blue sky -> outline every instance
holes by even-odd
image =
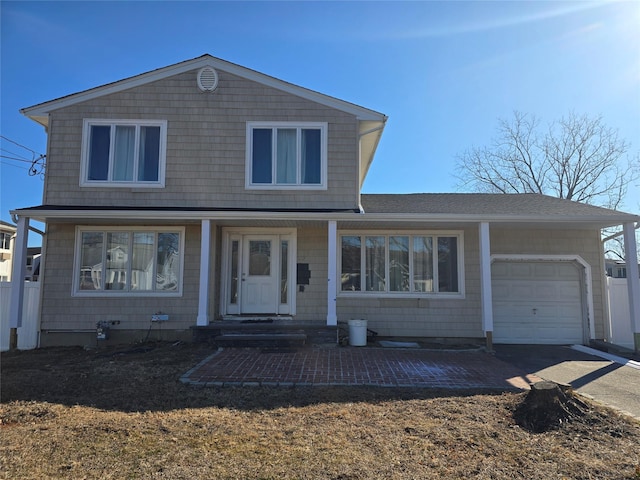
[[[363,190],[367,193],[439,192],[458,191],[454,168],[456,156],[474,146],[489,145],[499,118],[509,118],[515,110],[532,113],[548,123],[571,112],[603,116],[604,122],[632,144],[632,152],[640,152],[640,2],[434,2],[1,2],[1,135],[42,154],[47,152],[45,130],[19,113],[19,109],[209,53],[214,56],[386,114],[390,118]],[[28,176],[28,163],[0,157],[0,218],[10,221],[8,210],[41,204],[43,179]],[[30,160],[33,153],[3,139],[1,155]],[[632,212],[640,212],[640,186],[633,185],[623,209]]]

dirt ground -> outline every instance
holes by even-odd
[[[527,394],[521,393],[351,387],[267,388],[195,388],[181,384],[178,377],[212,352],[211,346],[182,343],[150,343],[126,347],[91,350],[76,348],[53,348],[24,352],[10,352],[1,354],[0,478],[13,479],[79,478],[224,479],[413,479],[418,478],[543,479],[640,479],[640,422],[586,402],[585,413],[538,434],[519,426],[513,417]]]

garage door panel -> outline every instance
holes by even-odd
[[[551,264],[545,264],[542,263],[534,265],[533,270],[533,275],[536,277],[543,277],[547,278],[552,277],[558,277],[558,270],[562,270],[555,265]]]
[[[492,281],[494,316],[494,327],[493,338],[496,343],[528,343],[551,344],[583,343],[583,314],[580,272],[575,265],[568,262],[495,262],[492,266]]]

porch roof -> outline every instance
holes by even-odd
[[[538,194],[464,194],[452,193],[436,194],[422,193],[418,194],[362,194],[361,199],[363,213],[358,209],[281,209],[273,208],[251,209],[222,207],[168,207],[43,205],[12,211],[16,215],[25,216],[41,221],[113,221],[117,220],[140,221],[196,221],[204,219],[223,221],[267,221],[300,222],[337,220],[341,228],[362,227],[380,228],[386,225],[406,228],[427,225],[431,226],[486,222],[503,226],[540,226],[560,228],[602,228],[640,221],[640,215],[636,215]]]

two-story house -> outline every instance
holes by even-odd
[[[283,315],[302,325],[331,325],[354,318],[363,318],[382,336],[485,339],[489,342],[534,343],[581,343],[606,336],[605,274],[600,232],[603,227],[624,225],[630,251],[636,249],[633,228],[638,216],[538,195],[434,194],[360,194],[388,117],[381,113],[312,91],[208,55],[22,109],[23,114],[44,126],[49,136],[43,205],[13,211],[19,218],[19,236],[33,219],[46,222],[41,312],[41,345],[84,344],[94,339],[97,321],[112,322],[112,333],[133,340],[142,338],[154,313],[164,313],[164,334],[187,335],[190,328],[222,320]],[[634,313],[635,331],[640,332],[638,313]],[[631,308],[640,312],[637,295]]]

